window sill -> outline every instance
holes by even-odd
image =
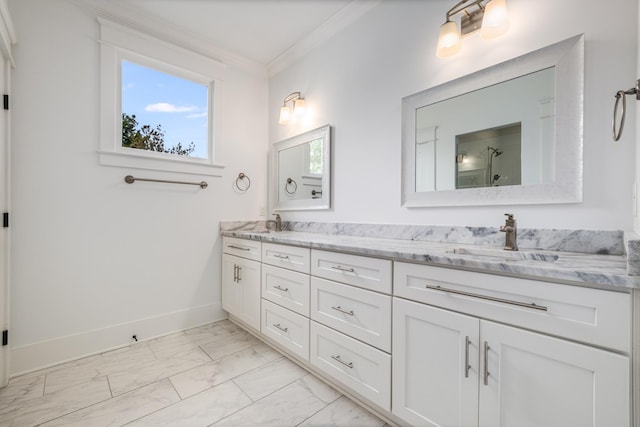
[[[168,159],[169,158],[154,157],[144,154],[124,153],[112,151],[98,151],[100,165],[138,169],[153,170],[177,173],[182,173],[218,177],[222,177],[224,165],[208,163],[206,160]]]

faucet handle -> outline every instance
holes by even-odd
[[[276,217],[276,219],[278,219],[280,218],[280,215],[276,213],[277,214],[273,214],[271,215]]]
[[[503,215],[507,216],[507,219],[510,220],[514,220],[514,214],[510,213],[506,213]]]

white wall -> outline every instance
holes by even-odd
[[[221,251],[219,220],[256,219],[259,206],[265,204],[267,165],[267,82],[266,75],[228,65],[224,82],[222,140],[217,142],[217,162],[226,165],[223,178],[204,177],[98,166],[99,128],[99,29],[95,15],[65,0],[13,0],[8,4],[19,37],[15,50],[12,109],[13,126],[12,177],[11,323],[12,355],[11,368],[12,374],[128,343],[133,333],[142,339],[225,317],[220,307]],[[122,178],[129,173],[142,177],[209,181],[209,188],[146,183],[125,184]],[[234,181],[241,171],[251,177],[251,190],[242,194],[234,190]]]
[[[620,144],[611,141],[611,117],[615,91],[634,85],[636,73],[638,2],[634,0],[610,0],[605,7],[588,7],[580,0],[508,0],[511,28],[508,33],[488,42],[475,35],[465,38],[460,54],[447,59],[438,59],[435,55],[436,39],[446,11],[455,1],[384,0],[379,6],[291,66],[269,79],[269,141],[273,143],[303,131],[328,123],[334,125],[333,209],[325,212],[285,212],[283,220],[409,224],[496,226],[503,223],[503,212],[514,212],[520,226],[528,228],[613,229],[631,230],[633,226],[633,201],[635,128],[629,123]],[[582,204],[535,205],[407,209],[401,207],[400,99],[406,96],[554,43],[581,33],[585,34],[584,157],[584,195]],[[307,123],[296,126],[281,126],[277,124],[278,110],[286,94],[300,90],[312,112]],[[635,116],[635,102],[629,102],[630,118]]]

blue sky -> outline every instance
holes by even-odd
[[[195,143],[196,149],[190,156],[206,158],[207,154],[208,86],[196,83],[126,61],[122,61],[122,113],[131,115],[135,115],[140,126],[147,124],[155,128],[159,123],[165,135],[165,147],[175,146],[180,141],[185,148],[191,142]]]

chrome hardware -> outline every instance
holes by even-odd
[[[354,314],[353,310],[347,311],[339,306],[332,306],[331,308],[335,310],[348,315],[353,316]]]
[[[283,288],[278,285],[277,285],[275,286],[274,287],[274,288],[284,292],[288,292],[289,289],[287,288]]]
[[[245,174],[241,172],[240,172],[235,182],[235,186],[238,191],[243,192],[247,191],[250,187],[251,183],[250,178]]]
[[[484,376],[483,374],[484,380],[484,385],[488,385],[488,378],[490,374],[488,370],[488,362],[489,350],[490,348],[487,341],[485,341],[484,344]]]
[[[465,338],[465,378],[469,378],[469,371],[471,367],[469,364],[469,348],[471,341],[467,335]]]
[[[340,356],[341,355],[332,355],[331,358],[332,358],[345,366],[351,369],[353,368],[353,363],[351,362],[348,363],[343,361]]]
[[[513,214],[505,213],[504,215],[508,217],[505,221],[505,225],[500,227],[500,231],[505,233],[505,243],[504,250],[514,251],[518,251],[517,240],[517,230],[516,221]]]
[[[273,256],[276,258],[283,259],[287,259],[288,261],[289,257],[288,255],[283,255],[277,254]]]
[[[280,323],[276,324],[273,324],[273,326],[280,330],[287,333],[288,329],[287,327],[284,328],[280,326]]]
[[[183,181],[165,180],[156,179],[140,178],[133,177],[132,175],[127,175],[124,179],[127,184],[132,184],[136,181],[154,182],[161,183],[183,184],[186,185],[195,185],[199,186],[203,189],[206,189],[208,187],[208,183],[204,181],[198,182],[187,182]]]
[[[341,271],[346,272],[354,273],[356,271],[352,268],[345,268],[341,266],[333,266],[330,268]]]
[[[232,245],[228,245],[229,248],[241,250],[248,251],[252,250],[249,248],[245,248]]]
[[[478,294],[470,293],[466,292],[442,287],[438,285],[435,286],[431,285],[426,285],[426,288],[429,289],[470,297],[508,304],[517,306],[527,308],[544,311],[548,311],[548,307],[532,303],[523,303],[518,301],[510,300],[494,297]]]
[[[242,270],[241,266],[238,265],[237,268],[237,282],[239,283],[241,281],[240,272]]]
[[[291,178],[287,178],[286,182],[285,187],[284,186],[286,192],[291,195],[295,194],[297,190],[297,185],[296,181]]]
[[[615,96],[616,100],[614,106],[612,124],[613,141],[618,141],[622,134],[624,128],[626,113],[626,95],[636,95],[636,100],[640,100],[640,80],[637,80],[635,87],[627,90],[619,90]],[[616,130],[616,120],[617,116],[618,106],[622,99],[622,106],[620,123],[619,130]]]
[[[275,220],[270,220],[266,221],[266,223],[267,229],[269,223],[274,223],[275,225],[275,231],[277,232],[282,231],[282,222],[281,218],[279,214],[273,214],[274,217],[275,215]]]
[[[236,282],[237,282],[238,272],[238,267],[235,263],[234,265],[234,274],[233,281]]]

